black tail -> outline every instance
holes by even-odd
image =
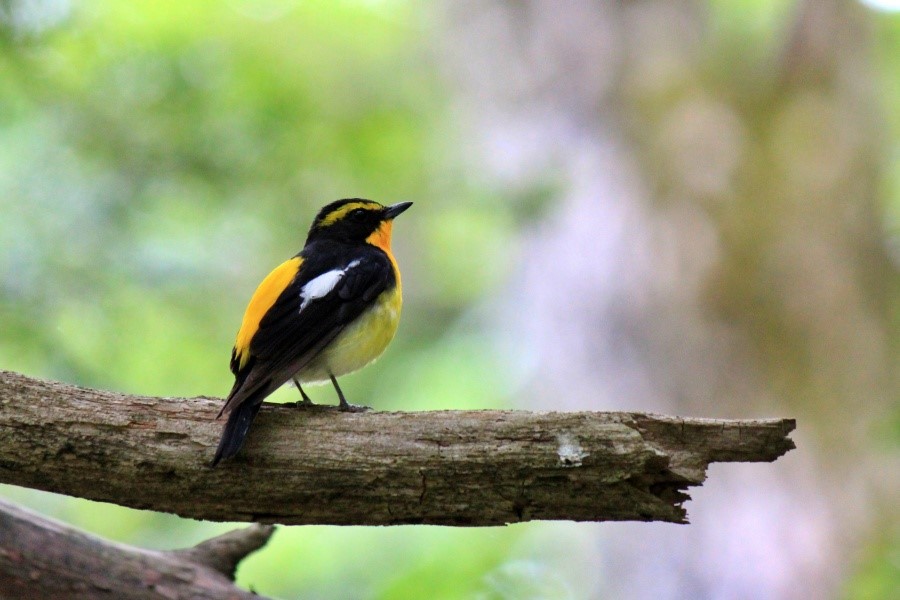
[[[251,396],[232,410],[225,425],[216,453],[210,466],[215,467],[221,460],[230,458],[237,454],[242,447],[250,427],[262,404],[262,397],[258,400]]]

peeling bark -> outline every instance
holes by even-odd
[[[537,413],[521,411],[463,411],[339,413],[334,407],[263,406],[241,455],[214,469],[208,467],[223,424],[215,419],[222,400],[141,397],[91,390],[0,371],[0,482],[201,519],[296,524],[382,525],[411,524],[487,526],[534,520],[622,520],[686,522],[686,488],[702,484],[709,462],[772,461],[795,446],[787,436],[795,424],[790,419],[718,420],[616,412]]]

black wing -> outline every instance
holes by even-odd
[[[362,247],[348,252],[346,247],[334,248],[318,244],[300,253],[304,260],[295,280],[287,286],[261,320],[259,326],[250,343],[250,358],[244,368],[236,374],[236,382],[221,412],[229,412],[251,395],[260,400],[286,382],[312,360],[349,324],[354,320],[384,291],[397,284],[391,263],[385,254],[376,248]],[[332,288],[319,297],[310,299],[304,304],[302,293],[307,283],[324,274],[342,270],[341,276]],[[264,388],[269,391],[256,393]]]

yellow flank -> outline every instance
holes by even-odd
[[[338,221],[346,216],[350,212],[356,209],[381,210],[383,206],[371,201],[362,201],[360,202],[353,202],[343,205],[329,213],[323,218],[319,225],[322,226],[328,226]]]
[[[359,370],[379,357],[384,351],[396,333],[398,327],[402,305],[402,295],[399,285],[383,292],[368,309],[339,334],[315,359],[297,374],[302,383],[327,382],[330,373],[337,377]]]
[[[261,319],[273,305],[283,291],[294,279],[302,262],[302,258],[295,257],[286,261],[274,269],[260,284],[252,297],[244,315],[242,323],[235,342],[235,353],[239,360],[239,368],[243,368],[250,356],[249,348],[251,340],[258,330]]]

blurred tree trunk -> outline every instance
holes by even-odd
[[[897,393],[896,332],[889,321],[898,301],[898,273],[885,252],[880,182],[885,153],[882,118],[871,63],[869,14],[854,1],[822,0],[800,2],[787,13],[782,39],[773,45],[715,30],[703,2],[511,2],[498,0],[488,3],[448,3],[447,72],[461,84],[460,106],[474,117],[469,132],[479,165],[512,196],[527,200],[553,184],[545,215],[526,233],[528,253],[498,314],[512,315],[503,326],[529,338],[537,355],[533,404],[567,390],[568,408],[649,409],[733,417],[788,412],[811,426],[800,432],[800,451],[780,464],[774,476],[746,468],[736,478],[768,478],[768,489],[754,496],[735,496],[736,479],[716,482],[715,500],[698,510],[691,528],[609,537],[605,577],[591,591],[613,597],[685,597],[824,598],[836,594],[866,535],[877,525],[873,505],[897,503],[897,468],[889,469],[871,441]],[[622,406],[621,398],[654,398],[653,402]]]
[[[248,600],[262,597],[234,586],[234,578],[238,564],[248,555],[264,546],[274,532],[274,526],[258,524],[215,537],[190,548],[170,551],[151,551],[107,541],[0,500],[0,598],[37,600],[78,599],[157,600]]]

